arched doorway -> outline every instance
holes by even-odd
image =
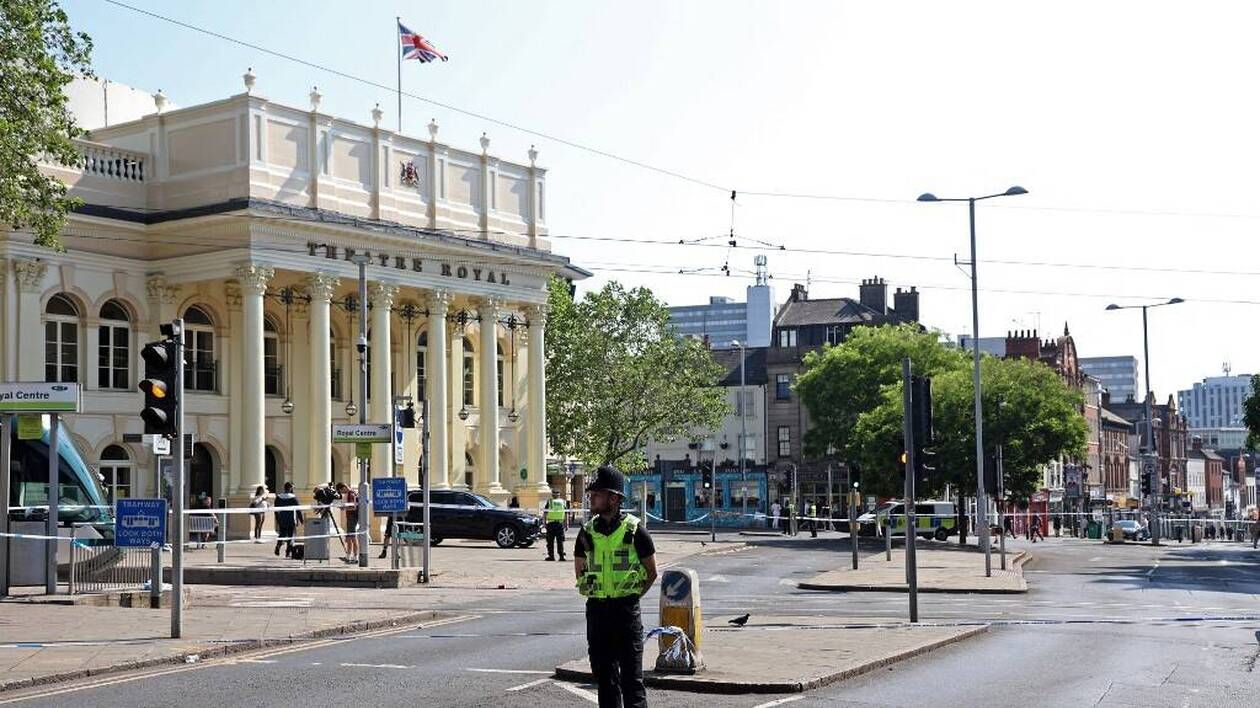
[[[465,475],[464,484],[469,489],[473,489],[474,481],[474,472],[475,462],[471,452],[466,452],[465,457]]]
[[[194,498],[204,493],[212,496],[214,492],[213,485],[216,473],[214,457],[209,447],[202,443],[194,443],[188,478],[189,482],[189,488],[186,495],[190,498]]]
[[[264,483],[268,491],[274,493],[280,489],[280,485],[284,480],[281,478],[279,457],[274,448],[270,446],[266,446],[264,450],[264,463],[265,467],[264,478]]]

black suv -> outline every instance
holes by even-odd
[[[520,509],[501,508],[485,497],[465,491],[435,490],[430,493],[431,543],[435,545],[447,538],[494,540],[501,548],[528,547],[534,544],[543,529],[541,518]],[[423,503],[423,492],[413,489],[409,494],[409,507],[405,521],[416,523],[423,523],[423,508],[415,505]]]

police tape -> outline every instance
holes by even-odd
[[[57,508],[60,511],[64,510],[99,509],[112,509],[113,505],[95,505],[73,504],[59,504]],[[20,511],[45,511],[49,509],[49,505],[36,505],[32,506],[9,506],[9,512]]]
[[[255,514],[280,513],[294,511],[316,510],[317,511],[346,508],[357,509],[359,504],[347,504],[343,502],[335,502],[327,505],[313,504],[305,505],[283,506],[224,508],[200,509],[183,509],[184,516],[209,516],[223,514]]]

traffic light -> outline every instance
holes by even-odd
[[[399,422],[401,428],[416,428],[416,413],[414,403],[409,401],[405,408],[401,409],[399,413]]]
[[[145,424],[145,434],[159,434],[173,437],[176,433],[177,421],[177,412],[179,403],[176,383],[179,363],[176,359],[176,343],[172,338],[146,344],[140,353],[144,363],[144,378],[138,386],[145,396],[144,407],[140,414]]]
[[[702,469],[702,483],[704,490],[712,489],[713,485],[713,470],[711,469]]]
[[[916,483],[925,486],[937,468],[937,456],[934,448],[935,444],[932,413],[931,379],[926,377],[911,376],[911,421],[915,452],[914,457],[916,477]]]
[[[1140,480],[1141,490],[1141,495],[1145,497],[1150,495],[1152,492],[1152,482],[1151,477],[1148,473],[1143,473]]]

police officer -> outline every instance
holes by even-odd
[[[654,543],[637,518],[620,510],[624,495],[624,475],[611,466],[601,466],[587,489],[592,517],[579,531],[574,550],[575,570],[579,592],[587,598],[586,611],[588,651],[591,668],[598,685],[599,706],[606,708],[647,706],[642,670],[643,636],[639,599],[657,579]]]
[[[558,546],[560,562],[566,561],[564,544],[565,540],[564,525],[566,513],[565,501],[559,497],[553,496],[549,501],[544,515],[547,549],[546,561],[555,561],[555,555],[554,551]]]

